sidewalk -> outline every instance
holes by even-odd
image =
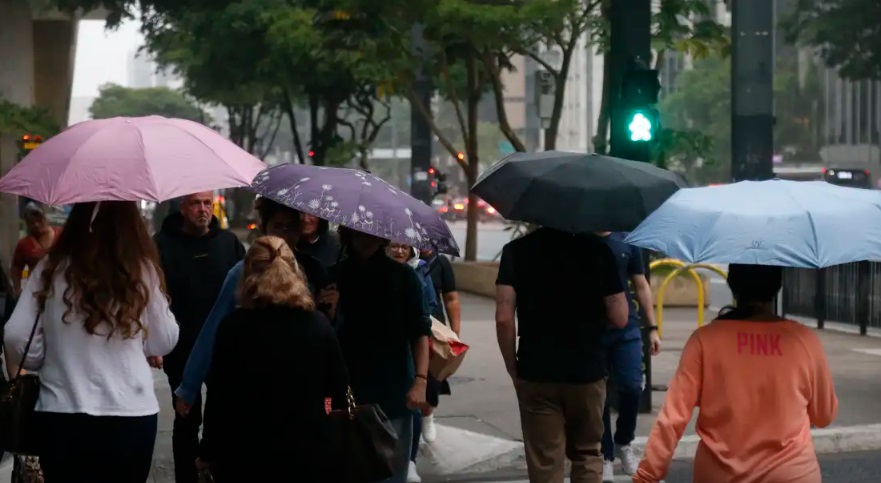
[[[462,294],[463,338],[472,348],[457,375],[451,378],[452,396],[442,398],[438,412],[438,440],[430,447],[424,446],[419,461],[419,470],[425,481],[442,481],[447,476],[502,470],[518,471],[524,468],[518,408],[514,391],[498,350],[495,336],[494,307],[492,300]],[[859,336],[826,330],[817,332],[824,344],[834,377],[840,402],[839,417],[831,428],[815,431],[815,444],[819,453],[881,449],[881,381],[881,338]],[[667,384],[675,370],[684,343],[696,325],[696,311],[684,309],[665,309],[662,353],[653,360],[653,384]],[[154,458],[153,483],[173,483],[173,468],[171,446],[172,412],[169,389],[164,374],[155,370],[155,388],[162,409]],[[640,415],[635,446],[643,446],[659,407],[663,404],[664,393],[656,392],[653,396],[654,414]],[[692,424],[677,450],[677,457],[686,458],[693,456],[697,440]],[[8,481],[8,471],[0,466],[0,483]]]

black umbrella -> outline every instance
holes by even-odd
[[[583,233],[599,231],[631,231],[674,193],[688,184],[678,175],[645,162],[639,162],[592,154],[547,151],[538,153],[515,153],[501,160],[482,174],[471,191],[491,205],[506,219],[533,223],[573,233]]]

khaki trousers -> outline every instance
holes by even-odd
[[[588,384],[569,384],[537,383],[519,380],[516,384],[528,473],[530,483],[563,483],[566,457],[571,461],[570,482],[575,483],[602,483],[603,459],[601,453],[601,442],[604,428],[602,419],[606,390],[606,379]]]

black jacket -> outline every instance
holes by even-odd
[[[170,308],[180,326],[179,341],[174,351],[164,359],[167,370],[181,370],[216,299],[229,270],[244,257],[245,249],[237,237],[231,232],[220,229],[216,218],[212,219],[208,234],[197,238],[182,231],[183,219],[181,213],[173,213],[164,219],[161,229],[154,237],[158,248],[170,298]]]
[[[311,256],[320,262],[325,268],[329,268],[337,263],[340,259],[341,245],[337,234],[329,230],[329,221],[321,219],[318,226],[319,237],[316,241],[311,243],[303,238],[300,239],[297,247],[297,251]]]

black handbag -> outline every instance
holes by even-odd
[[[379,406],[375,404],[356,405],[352,391],[350,386],[347,391],[347,409],[333,411],[329,414],[330,420],[329,429],[330,441],[335,469],[339,472],[331,481],[344,481],[348,483],[368,483],[388,479],[394,474],[398,441],[398,437],[388,418]]]
[[[37,445],[38,433],[35,407],[39,396],[40,386],[40,381],[38,376],[34,374],[22,374],[24,362],[30,349],[37,330],[40,314],[38,314],[32,329],[20,364],[16,376],[10,381],[0,380],[0,450],[23,455],[38,455]]]

